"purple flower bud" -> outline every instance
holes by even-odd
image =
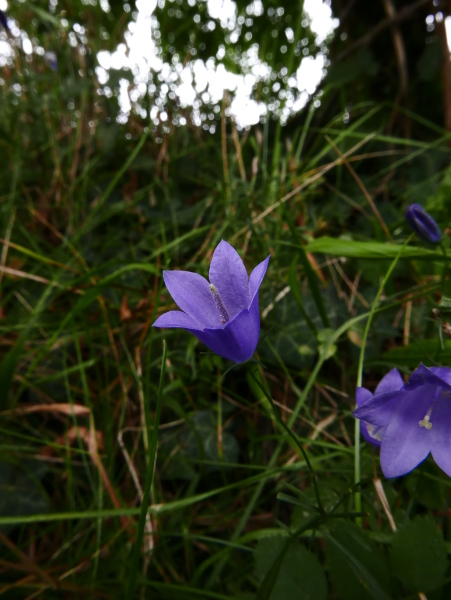
[[[419,204],[410,204],[406,211],[405,217],[408,224],[415,233],[424,240],[433,243],[438,243],[441,238],[441,232],[436,222]]]
[[[451,454],[450,450],[451,430],[451,367],[426,367],[421,364],[412,374],[408,382],[398,389],[390,384],[384,391],[378,389],[373,398],[370,392],[354,413],[356,417],[371,425],[373,432],[376,428],[381,438],[381,450],[380,459],[382,471],[387,478],[405,475],[414,469],[431,453],[435,462],[447,475],[451,477]],[[394,384],[396,378],[392,377]]]
[[[170,311],[160,316],[153,325],[154,327],[183,328],[193,334],[218,355],[238,363],[245,362],[251,358],[258,343],[260,328],[259,301],[259,289],[267,269],[269,256],[255,268],[249,277],[243,262],[234,248],[223,239],[215,249],[212,259],[209,272],[210,283],[203,277],[195,273],[183,271],[164,271],[163,275],[166,286],[181,311]]]

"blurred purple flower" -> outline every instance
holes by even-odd
[[[46,51],[43,56],[44,60],[49,67],[53,70],[56,71],[58,70],[58,66],[57,57],[54,51]]]
[[[356,389],[356,401],[358,409],[366,402],[376,396],[390,392],[398,391],[403,387],[404,382],[398,370],[393,368],[388,374],[384,376],[376,388],[374,395],[368,390],[366,388],[360,387]],[[382,438],[386,427],[384,426],[373,425],[365,421],[362,421],[361,432],[365,439],[370,443],[376,446],[380,447]]]
[[[420,464],[431,453],[436,463],[447,475],[451,476],[451,367],[426,367],[421,364],[412,374],[408,382],[399,389],[376,394],[366,400],[354,411],[354,415],[382,431],[381,450],[380,458],[382,470],[386,477],[397,477],[408,473]]]
[[[417,235],[426,241],[433,243],[438,243],[441,239],[441,232],[436,222],[419,204],[410,204],[406,211],[405,217],[408,224]]]
[[[260,329],[259,303],[258,299],[259,289],[267,269],[269,256],[254,269],[249,277],[243,262],[234,248],[223,239],[214,251],[209,272],[210,283],[203,277],[195,273],[184,271],[164,271],[163,275],[166,286],[172,297],[182,311],[171,311],[160,316],[153,325],[154,327],[182,328],[192,333],[215,353],[237,363],[245,362],[252,357],[258,342]]]

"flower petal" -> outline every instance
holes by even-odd
[[[254,352],[258,342],[260,327],[260,319],[259,312],[258,295],[256,295],[249,310],[245,309],[239,313],[223,327],[211,328],[207,328],[203,331],[192,331],[196,336],[218,355],[231,360],[237,363],[241,363],[250,359]]]
[[[405,384],[405,390],[411,389],[428,384],[434,385],[451,391],[451,385],[437,373],[437,368],[428,369],[422,362],[417,369],[412,374],[407,384]],[[440,370],[440,374],[445,375],[444,371]]]
[[[443,366],[439,367],[429,367],[429,370],[435,375],[448,384],[451,385],[451,368]]]
[[[181,328],[193,330],[201,329],[196,320],[187,314],[183,312],[179,311],[170,311],[163,314],[153,323],[152,327],[177,328]]]
[[[362,419],[360,428],[362,434],[366,441],[376,446],[380,446],[381,443],[379,437],[379,430],[384,429],[386,427],[381,427],[370,424],[363,420]],[[373,398],[373,394],[367,389],[359,386],[356,390],[356,403],[358,407],[362,406],[366,402]]]
[[[377,447],[381,447],[381,441],[384,433],[387,427],[374,426],[364,421],[361,421],[361,432],[366,441]]]
[[[382,378],[375,391],[375,395],[396,391],[404,386],[404,382],[398,370],[394,368]]]
[[[239,312],[244,309],[248,309],[250,304],[249,287],[249,280],[246,269],[242,260],[234,248],[223,239],[216,248],[214,252],[210,266],[209,275],[210,282],[214,284],[219,292],[231,319]]]
[[[436,406],[433,411],[430,419],[432,426],[430,433],[432,433],[432,454],[435,461],[440,468],[449,476],[451,476],[451,454],[450,450],[451,446],[451,398],[441,397],[437,402]]]
[[[208,281],[203,277],[195,273],[184,271],[163,271],[163,275],[166,286],[174,300],[180,309],[192,317],[201,328],[208,326],[220,326],[221,322],[219,313],[215,305],[210,289]]]
[[[402,391],[392,392],[375,396],[367,401],[356,409],[353,413],[355,417],[363,420],[374,425],[385,426],[389,423],[394,413],[397,409],[397,404],[402,400],[404,392]]]
[[[365,402],[373,398],[373,394],[368,390],[367,389],[362,387],[358,387],[357,389],[356,387],[356,401],[357,407],[358,407],[362,406]]]
[[[252,302],[255,295],[258,291],[266,272],[271,255],[267,257],[267,258],[254,268],[250,276],[249,281],[250,297]]]
[[[403,394],[383,436],[380,455],[381,465],[384,474],[387,478],[401,476],[411,471],[427,457],[432,447],[433,429],[427,429],[418,423],[423,420],[432,402],[436,388],[435,386],[426,385]]]

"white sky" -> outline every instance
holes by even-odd
[[[106,95],[111,95],[112,91],[107,86],[109,69],[129,69],[133,75],[134,83],[121,79],[119,101],[120,107],[119,122],[126,122],[132,109],[141,113],[143,118],[150,117],[155,124],[168,119],[164,107],[167,94],[171,97],[175,94],[183,107],[191,107],[194,123],[214,131],[214,114],[208,115],[211,122],[207,126],[199,97],[205,105],[219,103],[225,90],[231,91],[232,100],[230,111],[240,128],[257,123],[259,119],[277,107],[254,101],[251,97],[254,85],[262,80],[275,97],[284,93],[282,121],[286,120],[290,113],[300,110],[318,87],[327,66],[326,57],[320,52],[316,57],[302,56],[295,76],[289,79],[286,92],[280,90],[279,82],[272,84],[270,67],[258,59],[258,46],[253,44],[240,63],[243,74],[237,75],[227,71],[222,64],[216,64],[215,60],[204,62],[194,57],[188,65],[164,63],[159,57],[154,39],[158,34],[153,13],[158,1],[162,8],[169,0],[136,0],[137,16],[129,24],[124,36],[125,43],[121,43],[113,53],[105,51],[98,53],[97,77]],[[12,36],[8,36],[0,27],[0,67],[7,65],[12,67],[15,52],[20,51],[27,55],[34,53],[44,57],[52,48],[42,48],[29,39],[27,33],[19,28],[19,23],[8,17],[8,0],[0,0],[0,10],[6,11]],[[328,0],[305,0],[304,9],[311,21],[311,30],[316,36],[316,43],[319,47],[339,23],[332,15]],[[237,19],[235,2],[231,0],[205,0],[211,18],[218,21],[233,41]],[[159,98],[155,96],[155,103],[148,116],[138,102],[146,94],[150,73],[155,73],[159,80]],[[263,10],[262,0],[250,0],[246,11],[250,17],[260,15]],[[428,32],[433,32],[436,22],[443,22],[444,16],[442,12],[426,16],[426,27]],[[446,17],[445,22],[449,48],[451,53],[451,17]],[[99,0],[100,7],[107,13],[110,9],[108,0]],[[69,31],[69,42],[75,47],[78,42],[74,32]],[[223,57],[225,50],[221,47],[216,57],[219,62]],[[288,40],[292,39],[293,31],[288,27],[285,32]],[[75,23],[72,28],[78,33],[84,28]],[[149,91],[151,95],[158,91],[150,86]],[[209,26],[216,27],[215,21],[211,20]],[[68,22],[62,19],[63,26],[69,26]],[[193,6],[197,0],[187,0]],[[56,8],[57,0],[51,2]],[[184,124],[182,117],[179,124]]]
[[[158,73],[158,78],[174,91],[183,107],[193,106],[193,121],[201,124],[200,112],[195,99],[201,94],[203,102],[215,104],[221,100],[225,90],[232,92],[231,112],[240,128],[257,123],[267,112],[266,104],[251,99],[252,88],[259,80],[268,81],[268,85],[273,85],[270,79],[271,69],[258,59],[258,45],[251,46],[242,65],[244,74],[237,75],[227,71],[222,64],[216,65],[214,61],[205,62],[194,59],[184,67],[180,64],[173,66],[163,62],[158,56],[156,46],[151,36],[155,31],[152,15],[158,0],[137,0],[138,18],[130,23],[124,37],[127,44],[120,44],[115,52],[99,52],[97,74],[101,84],[107,84],[109,69],[129,68],[133,72],[135,86],[130,86],[126,80],[122,80],[119,99],[122,113],[118,120],[126,120],[133,103],[140,112],[139,99],[147,93],[145,85],[151,71]],[[310,94],[314,93],[324,74],[325,56],[320,54],[315,58],[308,56],[303,57],[296,74],[289,82],[290,90],[285,101],[285,119],[291,111],[300,110],[306,103]],[[311,30],[316,36],[316,42],[319,46],[338,24],[338,20],[333,19],[330,7],[321,0],[305,0],[304,9],[311,20]],[[233,33],[236,22],[236,6],[234,0],[207,0],[207,7],[211,17],[221,22],[221,26]],[[261,0],[255,0],[249,5],[248,14],[260,15],[263,8]],[[165,111],[151,110],[151,117],[156,123],[160,119],[158,114]],[[293,35],[292,30],[287,30],[286,36]],[[221,50],[216,57],[222,59]]]

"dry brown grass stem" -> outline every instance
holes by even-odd
[[[371,133],[361,140],[344,154],[336,160],[321,167],[312,176],[308,177],[298,186],[279,200],[270,206],[260,214],[253,219],[252,223],[254,225],[263,219],[288,200],[313,183],[321,178],[326,173],[336,166],[344,163],[345,159],[373,138],[377,134]],[[249,226],[245,226],[231,238],[230,242],[233,243],[235,239],[242,234],[247,232],[250,228]]]

